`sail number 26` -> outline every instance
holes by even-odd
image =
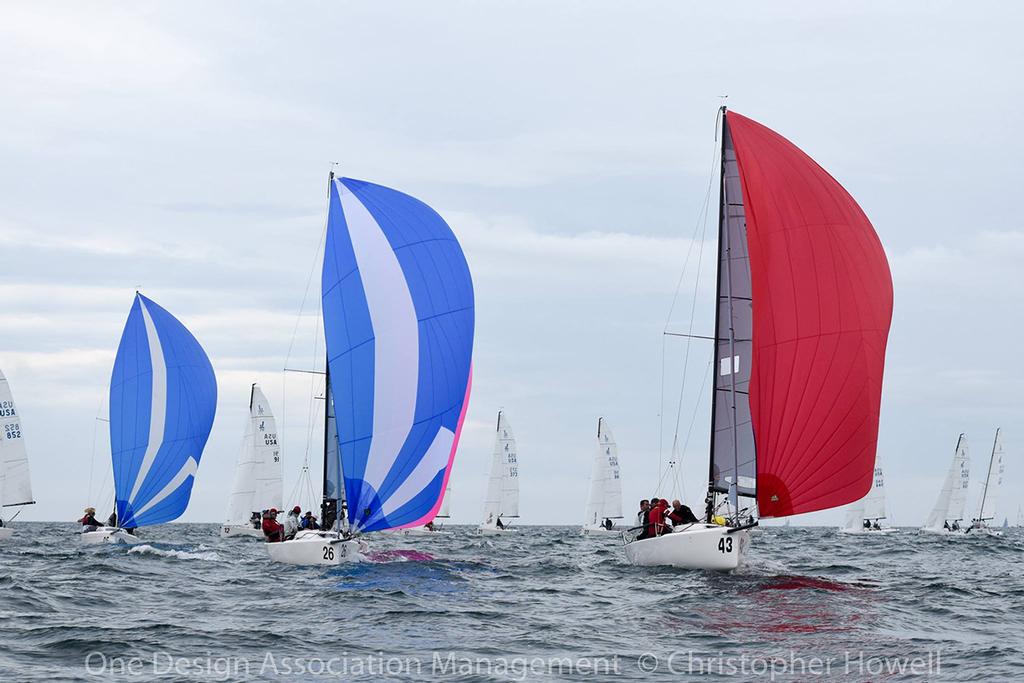
[[[733,550],[733,540],[731,536],[729,537],[724,537],[719,540],[718,546],[718,550],[722,553],[731,553]]]

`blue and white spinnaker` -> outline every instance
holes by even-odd
[[[474,295],[469,269],[458,241],[445,221],[425,203],[386,187],[347,178],[332,178],[322,280],[323,314],[328,356],[329,387],[333,395],[340,463],[351,530],[363,532],[422,525],[437,514],[453,460],[469,395],[474,324]]]
[[[168,522],[180,516],[186,509],[198,464],[210,433],[216,409],[217,389],[215,375],[207,355],[192,334],[166,310],[141,294],[136,294],[117,352],[110,385],[110,434],[118,527],[131,528]]]

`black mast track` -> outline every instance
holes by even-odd
[[[725,222],[725,215],[723,206],[725,199],[725,146],[727,119],[725,105],[720,108],[721,118],[720,177],[719,219],[716,274],[715,321],[712,367],[713,380],[712,385],[711,422],[709,452],[709,465],[708,488],[706,499],[706,519],[709,524],[714,516],[715,483],[714,468],[715,438],[715,419],[717,403],[717,342],[720,338],[721,273],[721,247]]]
[[[329,417],[333,402],[330,388],[329,367],[329,354],[326,349],[327,343],[325,334],[325,387],[324,394],[325,398],[324,411],[323,467],[322,484],[321,523],[326,522],[328,507],[327,489],[328,475],[328,461]],[[328,194],[328,217],[330,210],[330,197],[331,185],[334,179],[334,173],[332,169],[329,173]],[[337,515],[341,514],[336,504],[336,519],[332,526],[337,523]],[[342,486],[343,482],[339,480],[338,487]]]

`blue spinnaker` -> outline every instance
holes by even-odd
[[[110,430],[116,509],[119,527],[130,528],[162,523],[177,519],[186,509],[198,464],[210,433],[215,413],[217,394],[216,379],[208,357],[196,339],[176,318],[148,298],[137,293],[121,337],[111,379],[110,394]]]

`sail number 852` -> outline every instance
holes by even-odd
[[[733,550],[733,540],[731,536],[729,537],[724,537],[719,540],[718,546],[718,550],[722,553],[731,553]]]

